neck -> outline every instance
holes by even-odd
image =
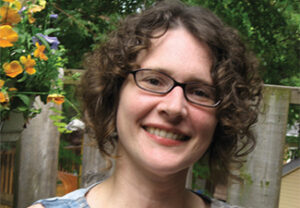
[[[188,169],[185,169],[174,174],[160,173],[159,174],[152,171],[147,170],[142,167],[138,167],[130,160],[121,156],[116,161],[116,167],[112,176],[101,184],[91,192],[90,196],[87,197],[90,207],[123,208],[127,207],[136,208],[158,208],[156,207],[165,208],[184,208],[205,207],[204,202],[197,196],[185,189],[185,181]]]
[[[185,181],[187,170],[182,171],[173,175],[165,175],[161,176],[144,170],[139,168],[135,168],[131,166],[126,163],[122,163],[122,159],[119,158],[117,163],[115,172],[112,176],[107,182],[109,182],[111,186],[112,194],[115,198],[124,199],[122,200],[127,206],[125,207],[143,207],[147,208],[154,207],[174,207],[178,208],[185,207],[186,199],[188,195],[185,189]]]

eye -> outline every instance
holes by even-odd
[[[152,73],[150,74],[143,74],[144,76],[139,78],[142,78],[139,81],[139,82],[143,87],[151,89],[163,89],[168,87],[169,85],[170,84],[168,79],[160,74]]]
[[[172,87],[173,81],[169,77],[162,73],[152,70],[148,70],[144,69],[146,70],[141,70],[137,72],[136,77],[136,79],[137,85],[143,89],[154,92],[162,93],[167,92],[170,87]]]
[[[189,85],[188,87],[187,85],[186,91],[187,97],[191,100],[195,102],[205,103],[209,102],[208,103],[214,102],[215,98],[213,90],[211,88],[201,85]]]
[[[191,91],[191,94],[196,97],[203,98],[210,98],[210,95],[208,93],[201,89],[193,89],[195,90]]]
[[[158,78],[154,77],[147,77],[142,80],[142,81],[148,83],[146,84],[157,86],[162,84],[162,83]]]

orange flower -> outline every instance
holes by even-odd
[[[3,0],[4,2],[8,2],[9,3],[9,7],[12,8],[17,8],[15,9],[20,10],[22,6],[21,2],[20,2],[17,0]]]
[[[4,80],[0,79],[0,90],[2,88],[5,82]]]
[[[36,41],[36,46],[37,48],[34,52],[34,57],[41,58],[39,59],[47,61],[48,59],[48,58],[44,53],[44,51],[46,47],[43,45],[39,45],[38,41],[37,43]]]
[[[22,7],[21,1],[20,3],[18,0],[12,0],[10,6],[12,5],[19,11]]]
[[[0,91],[0,103],[4,103],[9,102],[9,98],[7,93],[5,92]]]
[[[60,105],[60,104],[64,103],[64,96],[60,94],[51,94],[49,95],[48,95],[47,99],[47,103],[49,102],[53,102]]]
[[[7,47],[11,47],[13,46],[12,42],[16,42],[18,39],[18,34],[13,30],[11,26],[7,25],[2,25],[4,26],[0,26],[0,47],[4,47],[3,48]]]
[[[17,88],[12,87],[7,90],[11,92],[12,91],[17,91]]]
[[[29,9],[30,14],[31,13],[34,13],[42,11],[44,9],[45,9],[47,3],[46,0],[39,0],[38,3],[39,1],[39,5],[35,4],[31,5]]]
[[[6,75],[12,78],[16,77],[18,75],[23,72],[23,68],[22,67],[18,61],[13,61],[9,63],[4,63],[3,67],[4,69],[4,73],[5,71]]]
[[[33,5],[29,10],[30,13],[36,13],[42,11],[44,8],[41,6],[37,5]]]
[[[19,23],[21,20],[21,18],[19,14],[18,15],[18,10],[11,8],[10,8],[7,6],[2,6],[0,9],[0,17],[1,15],[0,23],[2,23],[4,25],[11,25]]]
[[[35,68],[33,68],[36,64],[35,60],[30,58],[32,57],[29,55],[28,54],[27,59],[25,56],[21,56],[20,58],[20,62],[25,66],[25,70],[28,74],[32,75],[32,74],[36,73],[36,72]]]
[[[33,15],[30,11],[28,14],[28,20],[30,24],[33,24],[36,20],[33,16]]]

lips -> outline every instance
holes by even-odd
[[[185,141],[189,140],[190,137],[185,135],[176,133],[162,129],[153,127],[144,127],[144,128],[148,133],[164,138],[170,139],[172,140]]]

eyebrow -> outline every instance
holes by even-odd
[[[174,77],[170,75],[169,70],[163,68],[159,68],[145,67],[141,68],[144,69],[150,69],[164,74],[170,77],[180,83],[188,84],[191,83],[200,83],[208,86],[214,88],[214,86],[205,80],[201,78],[199,78],[191,77],[193,78],[188,80],[190,81],[180,82],[174,78]]]

